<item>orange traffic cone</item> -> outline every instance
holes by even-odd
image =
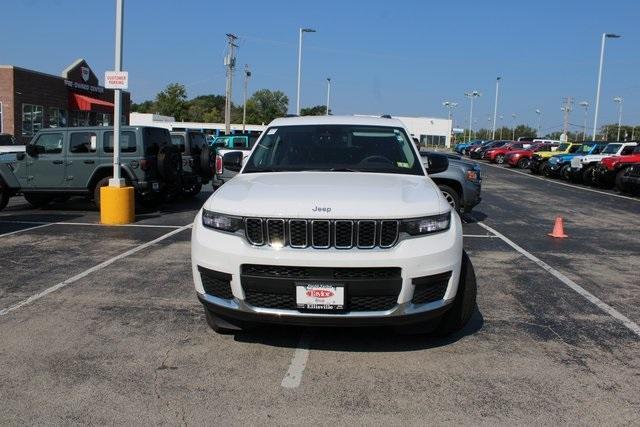
[[[548,235],[555,238],[565,238],[569,237],[565,234],[564,235],[563,224],[563,218],[560,216],[556,216],[554,227],[552,233],[549,233]]]

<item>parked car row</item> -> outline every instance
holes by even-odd
[[[558,178],[576,183],[610,189],[614,188],[623,193],[636,194],[640,193],[640,145],[636,142],[599,142],[595,141],[575,142],[539,141],[533,140],[527,148],[521,141],[474,141],[456,146],[455,151],[465,153],[471,158],[480,159],[514,168],[528,169],[530,173],[551,178]]]

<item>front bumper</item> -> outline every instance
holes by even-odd
[[[534,171],[538,171],[542,163],[546,162],[548,160],[538,157],[535,156],[531,158],[529,165],[529,169],[533,170]]]
[[[314,324],[332,326],[356,326],[389,324],[398,325],[423,321],[440,314],[448,308],[456,296],[460,274],[462,251],[462,229],[459,215],[453,215],[449,231],[426,236],[401,240],[397,245],[389,249],[306,249],[259,247],[251,246],[241,235],[218,232],[203,227],[200,212],[195,219],[192,234],[192,270],[196,292],[201,302],[214,313],[226,319],[289,324]],[[297,267],[360,268],[375,267],[393,267],[401,269],[401,285],[394,306],[384,310],[360,311],[349,311],[337,313],[320,313],[278,308],[255,306],[248,303],[241,278],[241,266],[246,264]],[[414,304],[412,300],[416,287],[412,279],[446,273],[451,272],[443,297],[436,301]],[[231,275],[230,283],[232,298],[224,299],[205,293],[199,267]]]
[[[463,204],[464,212],[471,212],[472,208],[479,204],[482,200],[481,195],[481,181],[479,182],[466,181],[463,185]]]

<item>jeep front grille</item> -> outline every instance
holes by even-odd
[[[260,246],[267,245],[277,247],[288,246],[294,248],[303,248],[312,247],[318,249],[336,248],[341,249],[350,249],[356,247],[360,249],[389,248],[396,244],[399,234],[399,221],[395,220],[325,220],[245,218],[245,237],[253,246]]]

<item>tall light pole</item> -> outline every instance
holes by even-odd
[[[331,78],[327,78],[327,91],[326,110],[326,114],[327,116],[330,115],[330,100],[331,82]]]
[[[113,148],[113,177],[109,181],[109,187],[125,187],[125,180],[121,178],[120,157],[120,138],[121,112],[121,89],[114,89],[114,125]],[[115,44],[115,67],[114,71],[118,72],[122,72],[122,52],[124,0],[116,0]]]
[[[442,102],[442,104],[444,107],[448,109],[448,120],[452,121],[452,109],[456,107],[458,104],[455,102],[447,101]]]
[[[498,101],[499,93],[499,84],[501,80],[501,77],[497,77],[496,82],[495,98],[494,105],[493,120],[492,139],[495,139],[496,122],[497,116]]]
[[[308,28],[299,28],[299,34],[298,57],[298,62],[297,85],[297,93],[296,114],[300,116],[300,102],[301,80],[302,55],[302,49],[303,33],[309,33],[316,32],[316,30]]]
[[[587,119],[589,103],[586,101],[581,101],[578,105],[584,108],[584,117],[583,132],[583,136],[582,140],[586,142],[586,137]]]
[[[502,123],[502,119],[503,121],[504,117],[503,115],[499,115],[498,117],[500,121],[500,140],[502,140],[503,136],[503,131],[504,125]]]
[[[516,120],[517,115],[514,113],[512,113],[513,122],[512,137],[512,141],[516,140],[515,139],[515,136]]]
[[[536,109],[535,111],[537,116],[538,116],[538,122],[537,131],[536,133],[539,138],[542,136],[541,133],[541,120],[542,112],[540,109]]]
[[[473,130],[473,106],[474,98],[476,97],[480,97],[481,95],[479,92],[474,90],[475,91],[465,93],[464,95],[470,99],[470,108],[469,129],[469,136],[468,141],[472,140],[471,139],[472,134]]]
[[[248,83],[249,79],[251,76],[251,70],[250,72],[247,64],[245,64],[244,73],[244,86],[243,107],[243,123],[242,130],[244,134],[246,130],[246,111],[247,95]]]
[[[618,128],[617,137],[616,141],[620,141],[621,127],[622,116],[623,102],[623,97],[619,96],[613,98],[613,101],[618,104]]]
[[[596,138],[598,115],[599,105],[601,85],[603,66],[605,47],[605,40],[608,38],[619,38],[622,36],[618,35],[609,33],[602,33],[601,47],[597,85],[596,98],[594,111],[593,136],[594,141],[598,138]]]
[[[234,41],[238,38],[233,34],[230,33],[226,34],[228,46],[227,53],[224,59],[224,64],[226,68],[226,82],[225,105],[225,134],[230,134],[231,109],[232,99],[231,101],[232,93],[232,84],[233,74],[235,67],[236,60],[235,55],[235,50],[237,46]]]

